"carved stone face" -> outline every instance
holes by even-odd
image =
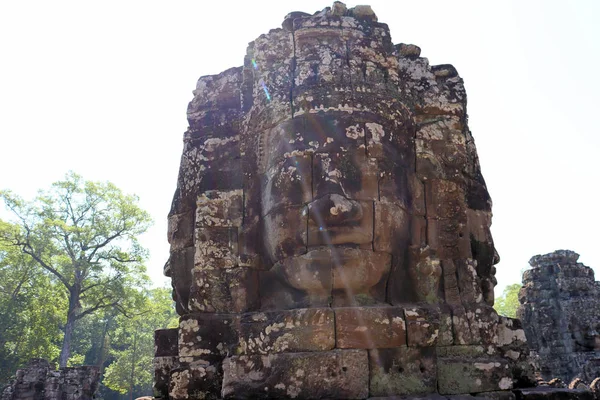
[[[368,5],[349,9],[337,1],[333,7],[314,14],[290,13],[281,27],[259,37],[249,45],[243,66],[199,79],[188,113],[190,128],[186,135],[178,186],[169,220],[171,256],[165,272],[171,276],[181,321],[176,356],[189,366],[190,384],[171,380],[168,387],[206,388],[217,397],[367,398],[420,393],[466,393],[499,390],[492,380],[505,373],[505,362],[492,372],[475,371],[470,384],[456,391],[454,377],[444,373],[468,364],[448,359],[437,363],[434,346],[490,344],[497,340],[497,314],[483,302],[493,303],[495,249],[490,235],[491,203],[479,167],[474,141],[466,124],[466,92],[453,66],[430,66],[415,45],[393,45],[387,25],[380,23]],[[404,382],[424,382],[417,389]]]
[[[409,171],[403,163],[414,158],[414,153],[408,139],[413,128],[409,121],[398,119],[392,123],[367,113],[358,118],[346,112],[307,113],[278,125],[265,133],[261,180],[261,195],[265,259],[272,265],[270,271],[262,274],[265,289],[260,292],[264,308],[383,303],[386,299],[386,284],[391,271],[392,253],[405,255],[409,242],[413,198],[408,182]]]
[[[479,167],[474,143],[466,123],[466,97],[461,79],[450,65],[431,67],[414,46],[393,46],[387,27],[374,20],[327,13],[323,15],[292,17],[293,26],[271,31],[252,42],[243,67],[200,79],[188,112],[190,124],[172,216],[172,254],[167,273],[171,275],[181,311],[244,312],[259,309],[290,309],[306,307],[384,304],[445,303],[457,306],[482,302],[493,303],[494,267],[497,258],[490,233],[491,203]],[[229,206],[235,218],[223,218]]]

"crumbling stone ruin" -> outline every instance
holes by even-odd
[[[23,369],[17,371],[16,378],[9,386],[4,389],[0,398],[2,400],[88,400],[93,398],[98,388],[100,376],[99,368],[92,366],[69,367],[55,370],[48,361],[41,359],[34,359]]]
[[[523,273],[523,286],[519,294],[520,307],[517,315],[522,321],[530,347],[538,356],[542,377],[547,380],[559,378],[566,383],[577,377],[588,383],[600,376],[600,282],[595,281],[593,269],[578,262],[579,254],[568,250],[559,250],[552,253],[532,257],[529,262],[532,268]]]
[[[389,396],[479,394],[485,397],[515,397],[509,390],[534,384],[523,328],[518,320],[498,316],[493,309],[496,253],[490,232],[492,204],[481,172],[473,138],[467,124],[466,95],[462,80],[451,65],[430,66],[416,45],[393,44],[389,30],[366,5],[350,8],[339,2],[313,15],[299,12],[289,13],[282,25],[250,43],[243,66],[200,78],[188,109],[189,128],[184,135],[184,147],[176,192],[169,216],[170,257],[164,271],[171,278],[177,310],[181,316],[179,328],[156,331],[155,396],[173,399],[255,398],[346,399],[385,398]]]

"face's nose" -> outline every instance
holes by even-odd
[[[309,216],[316,226],[325,227],[333,227],[347,225],[360,221],[363,217],[363,211],[360,203],[338,194],[329,194],[318,199],[309,204]]]

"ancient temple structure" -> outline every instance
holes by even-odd
[[[0,395],[0,400],[92,400],[99,386],[100,376],[100,369],[95,366],[88,366],[68,367],[55,370],[53,365],[43,359],[32,359],[25,368],[17,370],[15,378],[10,384],[3,389]]]
[[[466,95],[462,79],[451,65],[430,66],[416,45],[393,44],[388,28],[367,5],[350,8],[339,2],[313,15],[299,12],[288,14],[282,25],[250,43],[243,66],[200,78],[188,109],[189,128],[184,135],[184,147],[176,191],[169,217],[170,257],[164,273],[171,278],[181,326],[156,332],[156,396],[174,399],[259,398],[358,399],[427,394],[482,394],[493,397],[498,392],[531,384],[532,374],[524,333],[518,321],[498,316],[493,309],[496,253],[490,232],[492,204],[481,173],[474,141],[467,124]]]
[[[590,382],[600,375],[600,282],[595,281],[592,269],[578,262],[579,254],[568,250],[559,250],[549,254],[533,256],[529,262],[532,268],[523,273],[523,286],[519,294],[520,307],[517,314],[522,321],[530,347],[538,355],[541,374],[545,380],[559,378],[566,382],[578,377],[586,382]]]

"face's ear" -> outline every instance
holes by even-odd
[[[188,117],[189,127],[184,136],[184,147],[181,161],[177,187],[169,215],[168,236],[171,247],[168,267],[165,271],[171,278],[176,296],[178,312],[187,312],[200,303],[200,299],[192,298],[197,281],[197,271],[215,267],[225,259],[237,265],[237,230],[241,227],[243,219],[243,175],[240,146],[240,136],[242,68],[233,68],[218,75],[201,77],[194,92],[194,98],[188,106]],[[212,248],[230,251],[225,258],[211,250],[203,238],[213,238]]]
[[[467,124],[466,94],[462,80],[452,65],[429,66],[427,60],[412,52],[404,45],[399,45],[400,77],[399,90],[409,103],[414,104],[416,130],[414,138],[416,176],[422,184],[425,203],[425,223],[427,227],[427,243],[441,261],[444,276],[454,276],[451,272],[456,269],[457,285],[467,282],[475,288],[475,298],[482,298],[488,303],[492,298],[495,282],[493,265],[498,261],[490,230],[491,222],[491,200],[481,172],[475,144]],[[476,271],[475,275],[468,273],[472,268]]]

